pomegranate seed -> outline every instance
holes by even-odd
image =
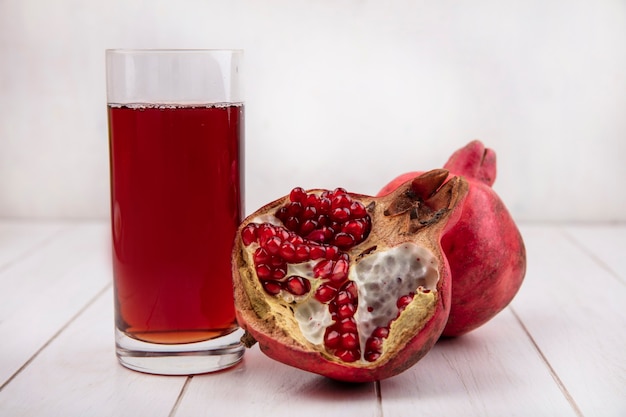
[[[324,338],[324,343],[327,348],[333,349],[339,346],[341,340],[341,336],[340,333],[335,330],[329,328],[328,330],[327,328]]]
[[[316,218],[317,214],[317,209],[313,206],[306,206],[303,211],[302,216],[303,219],[311,219]]]
[[[342,290],[337,293],[336,300],[337,305],[342,305],[350,303],[351,304],[353,300],[351,294],[344,290]]]
[[[341,289],[349,293],[352,299],[356,302],[358,298],[358,288],[355,282],[351,281],[347,282]]]
[[[351,303],[349,304],[339,305],[337,309],[337,315],[340,319],[344,319],[349,317],[353,317],[356,311],[356,307],[352,304]]]
[[[285,277],[287,272],[287,268],[285,264],[284,268],[283,266],[279,266],[275,268],[272,272],[272,278],[276,280],[280,280]]]
[[[283,241],[284,241],[290,238],[292,234],[291,232],[286,229],[282,227],[279,227],[277,230],[277,236]]]
[[[315,294],[315,298],[322,303],[327,303],[334,299],[337,290],[329,285],[323,284],[317,288]]]
[[[327,242],[332,238],[335,232],[334,231],[331,227],[326,226],[322,226],[319,230],[323,233],[324,237],[323,240],[324,241],[319,243]]]
[[[328,214],[330,211],[332,203],[331,202],[330,198],[326,197],[321,197],[318,204],[320,214]]]
[[[287,279],[286,284],[286,290],[293,294],[298,296],[306,294],[310,291],[311,285],[310,287],[310,282],[306,279],[302,277],[298,276],[292,276]]]
[[[317,207],[319,199],[318,198],[315,194],[308,194],[307,197],[305,204],[310,206],[314,206]]]
[[[272,274],[272,270],[268,265],[264,264],[260,264],[256,266],[256,271],[257,275],[260,280],[266,280],[270,279]]]
[[[338,232],[335,236],[333,240],[333,244],[343,249],[347,249],[351,247],[356,243],[354,238],[353,235],[342,232]]]
[[[300,226],[300,220],[296,217],[289,217],[284,220],[283,219],[283,223],[287,229],[294,231],[298,231]]]
[[[341,231],[350,235],[354,236],[356,241],[364,235],[365,227],[366,229],[364,220],[358,219],[356,220],[351,220],[345,223],[342,227]]]
[[[316,264],[313,268],[314,276],[318,278],[326,278],[331,275],[332,272],[335,265],[335,261],[326,260],[322,260]]]
[[[396,304],[400,311],[404,310],[411,302],[413,300],[414,296],[413,294],[410,294],[402,296],[398,299]]]
[[[343,259],[339,259],[334,265],[332,270],[332,274],[329,274],[328,278],[332,281],[337,282],[343,282],[347,278],[348,272],[348,267],[349,265],[347,261]]]
[[[357,201],[354,201],[350,206],[351,218],[356,219],[363,218],[367,216],[367,211],[364,205]]]
[[[316,230],[318,226],[318,222],[314,220],[308,219],[303,222],[300,228],[299,232],[302,236],[306,236],[310,233]]]
[[[284,266],[286,269],[286,262],[279,256],[275,255],[270,257],[269,265],[275,268]]]
[[[303,244],[301,244],[297,246],[296,245],[295,250],[294,259],[296,263],[303,262],[304,262],[310,259],[310,251],[309,247]]]
[[[332,193],[333,196],[343,195],[347,196],[347,190],[341,187],[337,187],[339,188],[334,189]]]
[[[293,243],[286,241],[282,243],[280,247],[279,254],[286,262],[290,262],[290,263],[295,261],[295,258],[296,248]]]
[[[275,216],[279,219],[284,222],[284,221],[288,216],[288,210],[286,206],[283,206],[276,211]]]
[[[331,209],[333,210],[339,208],[349,208],[352,202],[351,198],[347,195],[343,194],[341,194],[334,196],[331,200]]]
[[[366,349],[370,350],[371,351],[380,352],[382,351],[383,341],[381,338],[372,336],[367,340],[366,345]]]
[[[336,221],[339,222],[344,222],[350,218],[350,212],[348,208],[344,207],[339,207],[332,209],[332,210],[330,214],[331,219]]]
[[[369,351],[365,353],[364,358],[365,360],[369,362],[373,362],[379,359],[381,355],[381,353]]]
[[[326,251],[325,252],[325,258],[331,260],[337,260],[340,254],[339,248],[335,246],[330,245],[325,247]]]
[[[328,310],[331,315],[331,317],[333,321],[337,321],[338,320],[337,313],[337,309],[338,307],[336,303],[332,302],[328,304]]]
[[[341,346],[346,349],[348,350],[352,350],[358,347],[359,341],[358,336],[354,333],[345,333],[341,335]]]
[[[326,257],[326,248],[325,246],[317,245],[312,245],[310,248],[310,257],[312,260],[321,259]]]
[[[270,261],[271,257],[268,252],[264,248],[260,247],[258,247],[253,256],[253,260],[255,264],[255,265],[267,263]]]
[[[339,329],[344,333],[357,333],[357,325],[356,320],[352,317],[347,317],[349,318],[342,319],[339,323]]]
[[[276,228],[273,226],[269,224],[262,224],[258,229],[257,233],[258,239],[259,242],[263,242],[267,241],[270,237],[276,236],[277,232]]]
[[[271,295],[277,295],[281,290],[282,289],[280,283],[275,281],[263,281],[262,284],[263,287],[266,292]]]
[[[344,284],[345,280],[343,281],[333,281],[329,280],[325,282],[331,286],[332,286],[337,289],[338,292],[343,284]]]
[[[389,334],[389,329],[385,327],[377,327],[371,335],[379,338],[387,338]]]
[[[319,229],[318,230],[314,230],[306,236],[306,238],[315,242],[322,243],[326,240],[326,237],[324,231],[325,230]]]
[[[291,203],[290,203],[286,206],[288,215],[291,216],[297,216],[302,212],[303,208],[303,207],[302,203],[298,202],[293,202]]]
[[[368,235],[371,229],[371,220],[369,217],[365,217],[364,219],[365,223],[365,229],[363,234],[365,238]]]
[[[295,187],[290,193],[290,201],[303,203],[306,199],[307,198],[307,194],[305,190],[304,189],[300,187]]]
[[[331,235],[328,237],[332,238],[335,233],[340,231],[341,229],[341,223],[335,221],[331,221],[330,223],[326,225],[329,230],[331,231]]]
[[[295,245],[299,245],[304,243],[304,239],[300,236],[294,233],[292,233],[286,240],[294,244]]]
[[[334,355],[344,362],[348,363],[357,361],[360,357],[360,355],[358,351],[346,350],[337,350]]]
[[[242,237],[242,240],[245,246],[249,245],[257,240],[257,230],[258,226],[254,223],[250,223],[245,227],[244,228],[241,233]]]
[[[317,217],[317,224],[320,226],[327,226],[331,224],[332,223],[330,219],[327,214],[323,214]]]
[[[270,254],[274,255],[278,254],[279,251],[282,243],[281,239],[277,236],[273,236],[268,239],[262,245]]]

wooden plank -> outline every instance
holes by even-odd
[[[586,231],[588,237],[576,243],[558,227],[535,226],[527,225],[521,229],[527,245],[528,259],[528,269],[526,281],[512,306],[563,386],[564,392],[571,397],[572,406],[586,417],[626,416],[626,328],[626,286],[605,268],[612,260],[601,258],[603,252],[601,246],[590,246],[607,231]],[[621,238],[612,242],[617,246],[614,250],[623,255],[626,251],[625,239]]]
[[[37,251],[10,264],[0,271],[0,287],[3,293],[0,305],[0,334],[5,335],[0,346],[0,387],[46,343],[95,295],[111,282],[108,242],[108,228],[105,223],[94,223],[69,226],[54,235],[54,239],[39,247]],[[23,239],[17,236],[18,242]]]
[[[275,416],[299,415],[422,416],[460,415],[467,416],[626,416],[626,354],[626,311],[623,307],[626,295],[620,254],[626,253],[625,240],[619,229],[577,226],[522,225],[530,262],[526,280],[513,305],[483,327],[461,338],[440,341],[422,361],[401,375],[375,384],[342,384],[268,360],[256,347],[248,351],[242,364],[229,371],[189,378],[145,375],[128,370],[117,364],[114,353],[112,297],[107,224],[101,223],[55,228],[49,225],[14,234],[16,246],[0,232],[0,247],[15,251],[0,270],[0,334],[11,335],[0,342],[0,385],[11,379],[0,392],[0,415],[41,416],[96,415],[101,416],[133,415],[190,416],[202,415]],[[14,378],[10,379],[22,365],[27,364]]]
[[[549,370],[510,310],[506,309],[491,321],[475,331],[458,338],[440,340],[428,354],[412,368],[393,378],[381,382],[382,408],[385,417],[404,416],[411,412],[421,416],[483,416],[572,416],[576,415],[554,381]]]
[[[26,256],[36,250],[41,245],[45,244],[67,225],[62,223],[50,223],[1,220],[0,223],[0,271],[8,266],[11,262],[17,262],[21,257]]]
[[[13,416],[53,417],[82,416],[114,417],[125,416],[169,416],[187,377],[171,377],[148,375],[128,370],[117,363],[114,350],[113,313],[112,290],[108,289],[56,338],[20,373],[0,392],[0,415]],[[94,271],[101,267],[97,264],[91,264]]]
[[[586,224],[568,226],[563,228],[567,236],[572,238],[577,244],[584,248],[586,253],[594,258],[594,261],[605,268],[619,279],[626,284],[626,224],[612,224],[606,225]]]
[[[374,383],[356,384],[341,383],[284,365],[268,358],[255,346],[246,352],[242,363],[232,370],[216,374],[194,376],[176,411],[176,417],[217,416],[257,417],[262,416],[283,417],[291,417],[296,415],[300,417],[342,417],[351,416],[376,417],[381,416]]]

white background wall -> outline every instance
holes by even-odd
[[[144,1],[0,0],[0,217],[39,218],[106,218],[108,214],[108,158],[104,74],[104,48],[242,48],[246,50],[247,212],[289,191],[293,186],[334,188],[339,185],[360,193],[374,193],[391,178],[403,171],[439,167],[451,152],[477,137],[499,154],[499,172],[495,187],[518,220],[626,221],[626,163],[626,3],[622,0],[480,0],[476,1],[274,0],[148,0]]]

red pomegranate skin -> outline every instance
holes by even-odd
[[[453,175],[463,176],[469,182],[469,190],[459,220],[442,238],[442,247],[450,266],[452,278],[452,298],[450,314],[442,336],[453,337],[465,334],[483,325],[507,306],[517,293],[523,281],[526,270],[526,253],[523,239],[512,217],[503,202],[491,187],[496,179],[496,155],[494,151],[485,147],[480,141],[474,140],[455,152],[444,166]],[[401,175],[382,188],[378,195],[385,195],[407,180],[421,174],[421,172],[410,172]]]

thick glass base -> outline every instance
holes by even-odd
[[[124,366],[133,370],[145,373],[165,375],[191,375],[219,371],[233,366],[241,361],[245,348],[239,340],[244,332],[240,329],[221,337],[201,342],[182,344],[159,344],[143,342],[129,337],[118,329],[115,329],[116,337],[116,352],[119,362]]]

